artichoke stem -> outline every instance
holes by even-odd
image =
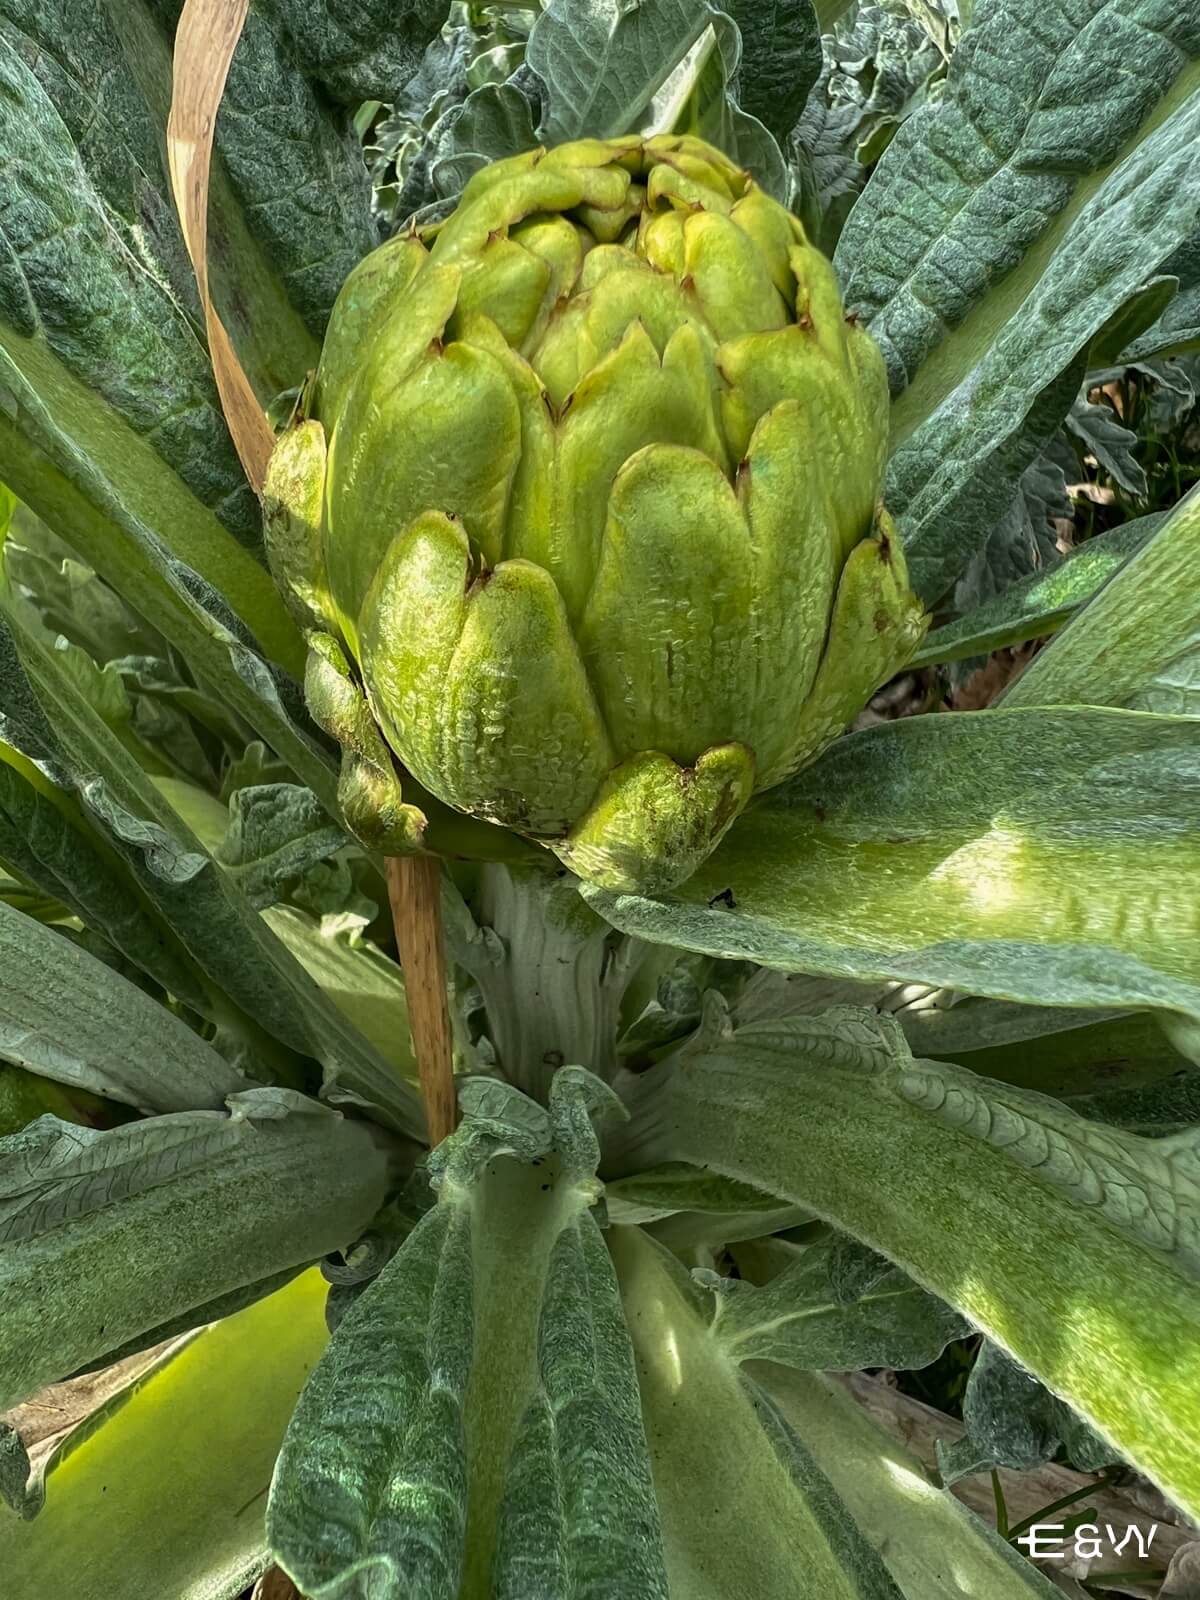
[[[431,1149],[451,1134],[457,1123],[457,1103],[442,934],[441,893],[441,863],[430,856],[388,857],[385,862],[388,893],[407,996],[409,1016]]]
[[[510,867],[495,863],[482,866],[474,911],[478,923],[497,936],[488,942],[495,957],[471,968],[485,1001],[489,1034],[504,1078],[544,1104],[553,1074],[563,1064],[581,1065],[608,1081],[617,1073],[617,1046],[623,997],[648,949],[640,940],[619,934],[589,909],[577,893],[576,880],[562,868]]]

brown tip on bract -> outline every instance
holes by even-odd
[[[430,355],[439,356],[443,353],[445,347],[444,342],[440,336],[433,336],[428,347]]]
[[[806,312],[802,312],[797,316],[795,326],[799,329],[805,331],[809,331],[813,329],[814,325],[812,317]]]
[[[860,320],[859,314],[855,311],[846,312],[844,319],[847,325],[853,326],[857,326]]]

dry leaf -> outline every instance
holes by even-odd
[[[167,149],[173,192],[205,316],[211,362],[228,428],[247,476],[256,493],[260,493],[274,440],[271,428],[212,303],[208,283],[207,256],[209,182],[215,124],[232,57],[242,31],[248,8],[247,0],[186,0],[176,32],[173,71],[173,93],[167,129]]]

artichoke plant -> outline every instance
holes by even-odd
[[[917,647],[925,623],[879,495],[887,436],[888,389],[883,359],[869,335],[844,314],[831,264],[807,242],[801,223],[724,154],[692,137],[583,140],[498,161],[477,173],[448,220],[383,244],[354,270],[336,302],[303,417],[277,444],[266,489],[268,532],[274,569],[327,662],[342,646],[354,660],[375,720],[402,766],[444,803],[541,841],[583,877],[615,889],[665,890],[693,873],[754,794],[787,779],[834,738]]]

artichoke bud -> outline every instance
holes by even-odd
[[[395,855],[413,854],[422,848],[427,824],[425,814],[417,807],[405,804],[391,755],[339,643],[328,633],[313,632],[308,635],[309,652],[305,677],[305,694],[310,713],[317,724],[343,747],[337,794],[345,825],[365,848]]]
[[[879,496],[888,427],[884,361],[867,333],[844,316],[831,264],[808,244],[801,223],[718,150],[687,136],[578,142],[497,162],[474,175],[448,219],[383,247],[354,270],[335,306],[318,371],[313,419],[280,440],[269,483],[271,561],[293,602],[330,631],[308,685],[315,713],[369,774],[393,773],[381,740],[430,793],[450,806],[536,839],[586,878],[626,890],[667,891],[697,868],[756,791],[786,779],[837,735],[914,650],[926,623]]]
[[[299,422],[280,437],[270,458],[263,490],[264,538],[272,576],[296,622],[306,630],[325,627],[330,608],[321,535],[322,505],[326,472],[326,446],[324,429],[318,420]]]

